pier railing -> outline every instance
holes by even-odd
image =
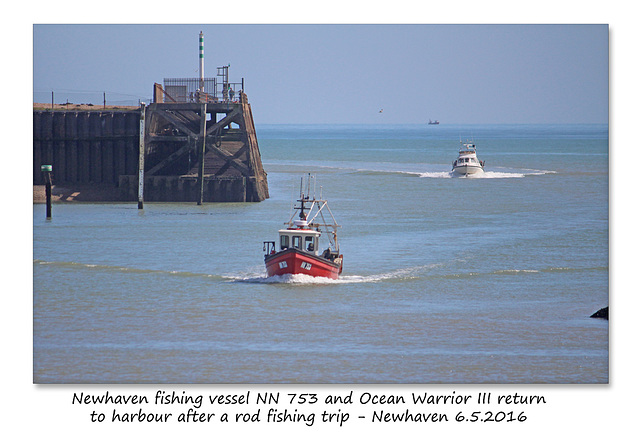
[[[231,102],[239,100],[240,92],[244,91],[244,79],[240,82],[226,82],[220,81],[216,78],[204,78],[203,84],[204,88],[204,93],[200,91],[201,81],[199,78],[164,78],[164,102],[168,103],[172,102],[179,103],[216,102]]]
[[[59,89],[47,91],[33,90],[33,103],[46,104],[47,107],[52,108],[62,106],[68,109],[72,109],[78,105],[82,106],[95,107],[95,109],[117,106],[139,106],[141,102],[150,102],[150,97],[135,95],[112,91],[88,91]]]

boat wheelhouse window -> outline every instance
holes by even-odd
[[[287,235],[281,235],[281,250],[287,249],[289,246],[289,236]]]
[[[301,236],[293,236],[292,245],[294,247],[300,249],[302,248],[302,241]]]
[[[314,251],[314,237],[312,236],[306,236],[305,239],[305,248],[306,250],[311,252]]]
[[[469,158],[465,158],[465,162],[469,162]]]

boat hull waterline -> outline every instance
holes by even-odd
[[[288,249],[271,255],[265,255],[265,263],[268,277],[275,276],[302,274],[315,277],[324,277],[337,280],[342,270],[342,258],[336,258],[333,262],[321,257],[310,254],[295,248]]]
[[[483,174],[484,172],[483,168],[479,166],[472,166],[464,165],[462,166],[456,166],[453,168],[453,172],[457,174],[466,176],[467,175],[479,174]]]

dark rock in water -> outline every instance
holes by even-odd
[[[592,318],[602,318],[608,320],[609,318],[608,306],[599,310],[590,316]]]

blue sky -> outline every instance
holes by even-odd
[[[57,101],[79,103],[91,100],[101,103],[103,90],[108,100],[120,102],[151,99],[153,82],[162,82],[165,77],[198,77],[198,36],[201,29],[205,35],[205,74],[215,76],[215,67],[230,64],[230,81],[238,82],[243,78],[256,123],[423,123],[430,119],[438,119],[443,123],[607,123],[609,115],[609,27],[605,25],[212,25],[37,25],[33,26],[34,100],[49,102],[53,90]]]

